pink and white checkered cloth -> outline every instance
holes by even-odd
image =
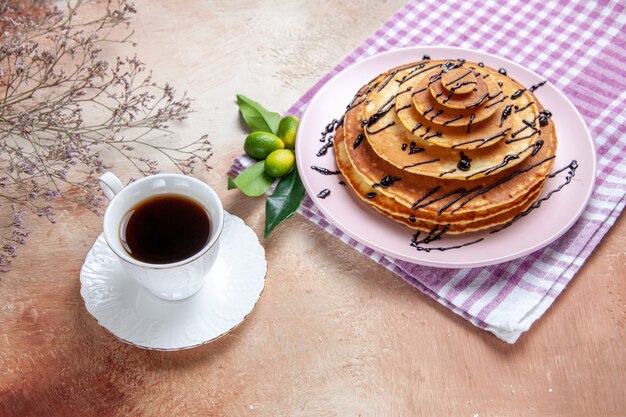
[[[307,197],[299,210],[300,214],[396,274],[413,286],[477,326],[491,332],[504,341],[514,343],[548,308],[563,290],[619,216],[625,205],[626,185],[626,69],[626,4],[621,1],[555,1],[533,0],[510,2],[473,0],[465,1],[411,0],[298,100],[286,113],[300,116],[315,93],[332,77],[350,65],[366,57],[393,48],[418,45],[448,45],[485,51],[522,63],[561,89],[579,109],[589,127],[597,149],[598,169],[595,189],[589,204],[580,219],[569,232],[547,247],[522,258],[495,266],[467,269],[443,269],[426,267],[392,259],[364,246],[346,235],[327,221]],[[233,171],[239,171],[252,162],[243,156],[234,161]]]

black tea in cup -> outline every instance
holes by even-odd
[[[201,251],[209,241],[211,236],[211,221],[208,213],[199,203],[188,197],[176,194],[166,194],[149,198],[140,202],[128,211],[123,220],[120,231],[121,243],[130,256],[139,261],[154,264],[165,264],[177,262],[191,257]]]

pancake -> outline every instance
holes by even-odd
[[[446,226],[446,233],[457,234],[493,228],[508,223],[534,204],[542,191],[554,162],[557,143],[554,125],[535,97],[514,81],[509,79],[510,86],[500,85],[503,97],[501,105],[516,109],[507,100],[519,100],[520,117],[507,116],[512,127],[523,114],[533,114],[533,123],[524,124],[526,147],[495,159],[493,149],[521,142],[502,140],[488,147],[462,151],[448,147],[418,142],[414,135],[407,131],[398,117],[398,102],[404,93],[403,106],[414,101],[409,94],[387,86],[405,84],[411,80],[420,81],[421,71],[440,71],[428,77],[431,81],[438,78],[441,86],[427,90],[436,92],[431,102],[441,106],[439,100],[445,93],[435,97],[438,92],[447,91],[456,111],[463,111],[473,93],[493,94],[489,82],[480,82],[500,73],[492,69],[461,61],[454,61],[456,66],[448,71],[441,71],[453,61],[427,61],[419,63],[413,63],[385,72],[361,88],[349,105],[335,136],[333,145],[338,166],[349,186],[359,198],[384,216],[417,230],[429,231],[438,226]],[[414,158],[423,154],[440,156],[454,161],[456,171],[463,171],[463,176],[421,174],[406,166],[399,166],[380,153],[381,149],[388,150],[379,141],[378,133],[372,133],[370,127],[379,125],[386,142],[394,141],[403,154]],[[494,127],[481,126],[502,119],[502,112],[496,111],[476,124],[483,131]],[[379,106],[384,98],[383,106],[364,119],[372,105]],[[462,170],[459,158],[467,160],[470,169]],[[403,109],[418,112],[414,103],[411,107]],[[473,166],[478,166],[480,170],[470,171]]]
[[[529,194],[524,196],[519,203],[502,212],[488,216],[477,216],[469,220],[464,220],[454,223],[446,223],[446,216],[430,216],[428,220],[420,216],[420,212],[404,206],[393,199],[383,194],[379,194],[374,198],[368,199],[367,195],[372,192],[371,187],[358,173],[351,164],[345,144],[343,130],[338,130],[335,136],[334,143],[338,167],[343,176],[360,199],[385,216],[412,229],[428,232],[432,230],[437,226],[450,225],[446,233],[455,234],[467,233],[500,226],[509,222],[519,213],[529,208],[534,202],[542,191],[545,181],[540,182]]]
[[[520,164],[518,171],[528,170],[518,173],[510,179],[511,173],[508,169],[499,174],[472,180],[461,181],[417,175],[397,167],[378,157],[369,141],[357,139],[365,133],[358,116],[360,104],[345,113],[343,128],[346,142],[348,146],[348,155],[353,166],[372,186],[386,177],[401,179],[394,182],[392,187],[377,187],[379,192],[387,195],[407,207],[413,207],[418,200],[437,187],[438,191],[429,195],[428,201],[450,194],[450,198],[443,198],[434,202],[425,209],[438,214],[450,201],[471,190],[478,191],[468,194],[467,198],[488,187],[492,187],[489,192],[482,193],[471,199],[456,211],[456,215],[466,214],[473,215],[483,210],[493,211],[519,199],[531,188],[543,180],[550,170],[553,160],[549,159],[531,169],[530,167],[553,155],[556,148],[556,138],[552,124],[542,127],[542,133],[533,145],[533,150],[529,153],[532,157]],[[500,186],[493,187],[493,185],[501,182]],[[448,209],[455,210],[454,204]],[[460,202],[466,200],[462,197]]]
[[[513,80],[493,70],[463,61],[425,61],[389,71],[378,78],[378,86],[367,93],[362,112],[361,120],[365,125],[365,136],[379,156],[397,167],[416,174],[462,180],[478,178],[491,175],[520,163],[533,152],[532,144],[539,134],[539,109],[532,101],[532,96]],[[441,81],[447,68],[471,73],[478,85],[475,91],[464,94],[451,94],[449,102],[457,106],[465,105],[465,109],[449,108],[438,102],[433,94],[435,84],[442,90],[448,91]],[[459,162],[463,159],[474,161],[465,169],[459,169]],[[469,102],[480,105],[473,108]]]

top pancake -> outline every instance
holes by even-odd
[[[393,69],[381,75],[364,94],[361,119],[365,127],[364,135],[377,155],[396,167],[409,172],[434,177],[461,180],[471,180],[492,175],[519,164],[532,153],[532,144],[540,133],[539,110],[532,95],[516,82],[495,70],[464,61],[422,61]]]

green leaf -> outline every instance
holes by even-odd
[[[281,118],[279,114],[274,112],[270,112],[258,103],[242,95],[237,95],[237,102],[240,111],[246,123],[252,132],[260,131],[274,133],[276,136]]]
[[[265,161],[260,161],[241,172],[234,180],[229,177],[228,185],[228,189],[238,188],[241,191],[246,195],[254,197],[263,195],[270,187],[273,182],[273,178],[266,173],[264,169]]]
[[[272,195],[268,196],[266,203],[264,238],[268,237],[272,230],[281,223],[291,217],[296,211],[300,205],[305,195],[305,190],[296,168],[290,174],[280,180],[275,189]]]

